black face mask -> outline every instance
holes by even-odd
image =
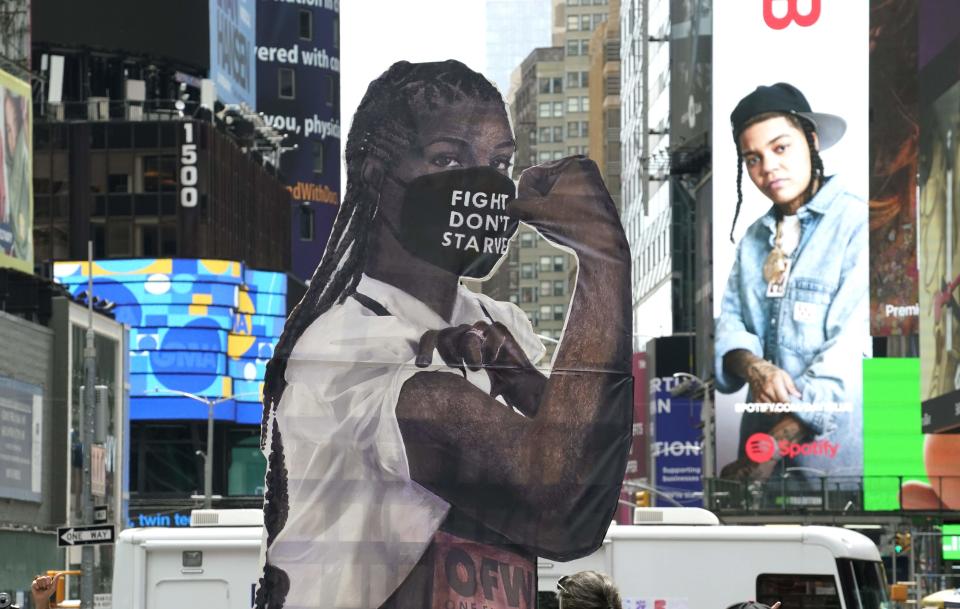
[[[385,223],[406,251],[414,256],[458,276],[476,279],[487,277],[507,251],[508,243],[518,229],[518,223],[507,216],[507,206],[516,196],[515,185],[510,179],[491,167],[461,168],[420,176],[407,183],[391,175],[392,180],[404,187],[405,193],[399,216],[399,228],[389,221]]]

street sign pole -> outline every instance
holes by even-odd
[[[93,242],[88,240],[88,288],[87,293],[88,315],[88,324],[84,354],[85,381],[81,427],[81,442],[83,458],[82,503],[82,524],[90,526],[94,521],[94,503],[92,493],[92,461],[91,456],[95,430],[96,402],[95,390],[96,378],[96,352],[93,325]],[[94,609],[94,547],[85,545],[82,549],[81,566],[81,609]]]

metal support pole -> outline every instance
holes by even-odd
[[[214,410],[215,400],[207,400],[208,409],[207,430],[207,439],[206,450],[204,458],[204,509],[212,509],[212,491],[213,459],[214,427]]]
[[[88,288],[87,292],[88,312],[88,324],[84,354],[85,381],[81,427],[81,443],[83,459],[82,500],[82,524],[91,526],[94,522],[94,504],[92,494],[92,471],[91,452],[95,431],[96,397],[95,393],[96,377],[96,353],[93,324],[93,242],[88,240]],[[81,609],[94,609],[94,546],[87,545],[82,547],[81,564]]]

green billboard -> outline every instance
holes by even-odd
[[[960,560],[960,524],[943,524],[942,529],[943,555],[943,560]]]
[[[864,401],[864,509],[878,511],[900,509],[901,483],[913,481],[927,482],[923,458],[924,438],[921,428],[920,381],[920,364],[918,358],[874,358],[863,361]]]

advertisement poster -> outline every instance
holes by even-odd
[[[43,391],[41,387],[11,379],[0,377],[0,452],[0,497],[35,502],[41,502],[42,465]]]
[[[653,458],[655,474],[655,488],[666,496],[654,495],[656,505],[666,507],[680,505],[687,507],[703,507],[701,401],[680,397],[672,397],[669,390],[679,384],[675,378],[653,378],[652,387],[654,415],[654,427]]]
[[[257,4],[257,109],[268,124],[285,137],[279,144],[281,176],[291,196],[291,262],[294,274],[305,281],[310,279],[321,258],[338,211],[340,200],[340,167],[341,157],[339,1],[291,2],[259,0]]]
[[[917,65],[918,10],[919,4],[916,0],[876,0],[870,3],[870,256],[871,334],[875,336],[914,335],[918,332],[917,210],[916,205],[919,134]]]
[[[925,0],[920,6],[920,170],[919,228],[920,314],[921,395],[924,431],[930,434],[960,428],[960,411],[955,407],[960,398],[960,306],[958,299],[960,283],[960,186],[960,156],[957,151],[960,128],[960,76],[956,68],[960,60],[960,4],[939,0]]]
[[[209,0],[210,42],[210,77],[215,85],[218,99],[225,105],[244,103],[252,109],[256,109],[256,64],[255,60],[257,7],[255,0]]]
[[[207,408],[202,402],[177,394],[181,391],[212,399],[233,395],[237,398],[215,406],[215,418],[256,425],[261,417],[260,395],[266,367],[282,330],[286,313],[287,277],[282,273],[252,270],[240,262],[208,259],[119,259],[94,262],[94,296],[113,303],[116,320],[130,326],[130,419],[207,419]],[[84,262],[56,262],[53,276],[75,296],[85,296],[88,288],[88,265]]]
[[[632,438],[633,389],[629,249],[617,211],[594,162],[578,156],[527,169],[516,185],[508,176],[516,144],[502,96],[487,78],[455,60],[428,63],[397,62],[370,84],[354,115],[345,150],[348,186],[325,252],[307,293],[289,318],[265,374],[262,447],[267,458],[264,562],[254,604],[261,608],[393,607],[531,609],[536,605],[537,556],[564,561],[590,554],[600,546],[618,505]],[[578,257],[578,273],[564,331],[550,362],[526,314],[516,305],[465,289],[459,279],[487,280],[506,257],[521,222]]]
[[[877,358],[864,361],[864,506],[866,510],[888,511],[905,510],[956,510],[960,508],[960,434],[924,434],[921,429],[920,404],[920,360],[916,358]]]
[[[720,478],[756,482],[787,476],[798,485],[819,486],[820,477],[858,477],[862,468],[862,359],[869,354],[868,103],[869,4],[860,2],[752,0],[733,4],[713,13],[713,212],[716,401],[717,462]]]
[[[0,202],[0,267],[10,267],[29,273],[33,272],[33,227],[31,101],[29,84],[18,79],[0,69],[0,119],[4,128],[0,131]]]

